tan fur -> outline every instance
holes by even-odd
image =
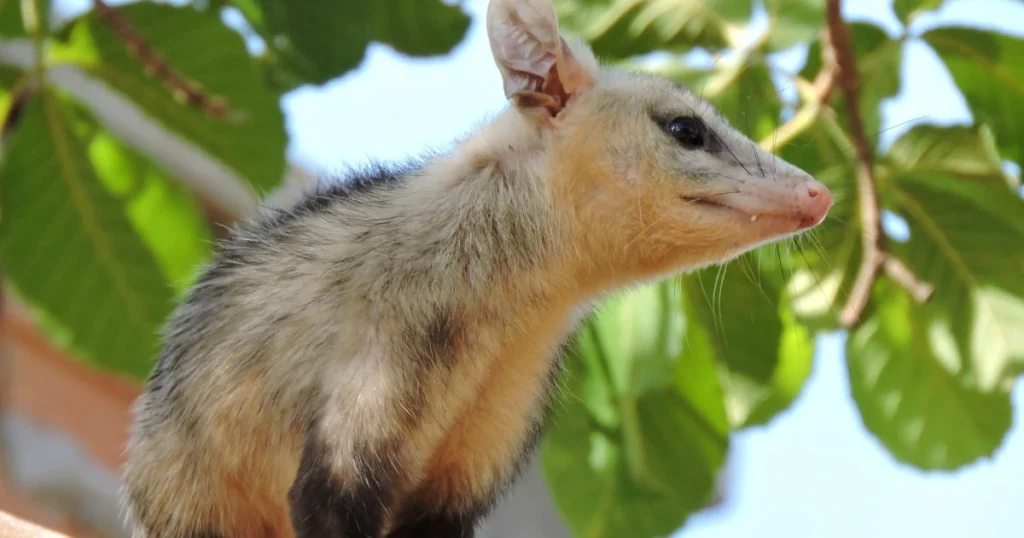
[[[329,504],[346,495],[369,495],[369,510],[381,509],[379,537],[422,513],[464,515],[494,503],[530,450],[551,393],[556,351],[594,300],[624,287],[729,259],[756,246],[798,232],[832,203],[826,189],[801,171],[769,154],[727,125],[708,104],[663,79],[600,68],[586,46],[560,38],[544,0],[493,0],[488,26],[508,96],[516,103],[445,156],[437,157],[394,187],[380,187],[303,209],[302,201],[279,221],[273,212],[238,230],[169,325],[164,352],[139,404],[123,483],[137,538],[165,538],[205,532],[228,538],[292,537],[294,510],[339,510]],[[700,117],[721,143],[720,151],[684,150],[654,120],[678,116]]]
[[[506,476],[509,462],[517,458],[529,432],[542,412],[538,405],[548,388],[546,377],[555,348],[564,338],[569,327],[572,301],[557,300],[534,311],[521,324],[501,335],[506,344],[490,362],[490,366],[481,378],[473,384],[461,412],[454,418],[456,426],[447,432],[442,443],[436,448],[429,459],[421,486],[433,496],[448,500],[458,506],[467,494],[481,498]]]

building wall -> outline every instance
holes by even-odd
[[[7,295],[0,323],[0,367],[4,373],[0,380],[0,481],[0,510],[78,536],[125,536],[117,501],[117,472],[129,419],[128,407],[138,391],[134,385],[99,373],[61,353],[33,326],[25,308]]]

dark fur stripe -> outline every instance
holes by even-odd
[[[403,511],[405,515],[396,526],[387,536],[387,538],[473,538],[475,534],[477,525],[486,515],[491,510],[487,507],[481,507],[467,511],[456,513],[429,511],[421,503],[414,503]]]
[[[354,483],[340,483],[325,462],[325,451],[313,434],[309,433],[306,437],[299,470],[289,494],[292,522],[297,538],[376,538],[380,535],[386,513],[385,508],[390,502],[390,494],[386,485],[391,472],[368,465],[374,458],[360,457],[363,474],[362,479]]]
[[[274,216],[261,222],[258,226],[268,231],[280,230],[303,216],[328,211],[332,205],[348,201],[369,204],[373,202],[367,198],[372,194],[383,190],[397,187],[403,184],[423,166],[423,160],[411,160],[401,163],[375,163],[360,169],[356,169],[343,177],[319,183],[314,191],[306,194],[291,208],[276,211]]]
[[[465,339],[466,325],[463,317],[450,308],[438,308],[423,329],[422,342],[417,348],[416,355],[422,366],[450,368],[452,359],[457,355],[459,347]]]
[[[475,519],[459,516],[436,515],[438,516],[428,516],[412,524],[400,526],[388,534],[388,538],[473,538],[475,534]]]

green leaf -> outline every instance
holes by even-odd
[[[0,87],[0,125],[4,125],[9,111],[10,93],[2,87]],[[3,161],[3,148],[1,143],[0,146],[0,161]]]
[[[30,6],[37,11],[29,16],[36,17],[41,16],[40,25],[45,29],[49,27],[50,13],[50,0],[29,0],[29,4],[23,0],[0,0],[0,37],[9,38],[23,38],[27,36],[24,8]]]
[[[542,442],[543,469],[556,506],[576,536],[583,538],[615,538],[623,536],[666,536],[681,527],[691,514],[706,506],[714,489],[718,470],[724,461],[727,443],[723,433],[711,431],[676,392],[666,390],[645,395],[636,405],[641,441],[647,450],[648,463],[659,480],[652,484],[637,484],[630,475],[621,438],[592,428],[584,407],[578,402],[569,402]]]
[[[345,0],[332,4],[278,0],[260,0],[266,29],[270,36],[269,43],[283,59],[283,66],[310,83],[322,84],[359,66],[370,42],[386,43],[399,52],[416,57],[433,56],[448,52],[464,38],[470,23],[469,17],[460,7],[435,0],[376,0],[372,2]]]
[[[14,38],[25,37],[26,33],[22,22],[21,7],[20,9],[21,0],[0,0],[0,36],[7,38]]]
[[[123,204],[133,225],[157,260],[167,281],[182,295],[198,275],[197,268],[210,260],[214,238],[206,216],[186,188],[170,179],[162,169],[150,160],[127,147],[106,131],[96,130],[92,135],[87,150],[97,176],[112,194]]]
[[[679,348],[674,362],[675,368],[674,382],[676,390],[687,400],[696,413],[704,418],[713,430],[725,432],[730,430],[730,407],[736,407],[731,401],[734,396],[726,393],[728,379],[722,377],[722,362],[716,354],[716,343],[712,334],[700,319],[692,306],[693,301],[682,295],[675,299],[675,303],[681,306],[686,318],[685,334],[675,340]],[[680,279],[679,291],[685,293],[685,282]]]
[[[0,65],[0,125],[4,125],[8,111],[11,92],[22,74],[18,71]]]
[[[830,189],[835,201],[825,221],[800,241],[800,246],[786,249],[786,256],[779,255],[778,269],[789,276],[786,285],[786,295],[793,312],[802,323],[817,331],[829,331],[837,328],[837,314],[846,302],[861,261],[862,252],[859,228],[853,225],[859,218],[856,211],[856,193],[854,165],[844,161],[846,156],[833,156],[833,165],[811,174]],[[816,152],[816,146],[826,148],[830,145],[822,139],[828,138],[821,130],[814,129],[812,133],[798,138],[791,147],[784,148],[784,155],[791,152],[816,153],[815,161],[836,155],[827,150]],[[762,259],[771,261],[771,255],[763,254]],[[819,165],[827,166],[823,159]]]
[[[157,353],[157,331],[173,307],[172,289],[167,285],[151,252],[133,228],[123,203],[109,193],[97,177],[86,152],[86,142],[69,119],[69,107],[47,88],[28,107],[18,130],[13,135],[7,156],[0,165],[0,201],[3,217],[0,227],[0,247],[7,275],[19,294],[44,314],[46,319],[63,327],[70,340],[61,342],[95,364],[142,379],[148,372]]]
[[[911,239],[905,244],[891,244],[890,249],[922,279],[935,287],[934,295],[925,310],[929,315],[931,336],[949,342],[941,350],[948,361],[957,363],[964,372],[964,381],[985,390],[1001,385],[1016,375],[1024,361],[1024,336],[1020,332],[1024,317],[1024,250],[1009,246],[1024,244],[1024,200],[1002,186],[990,186],[938,173],[903,173],[892,177],[898,212],[907,220]]]
[[[591,352],[586,355],[599,357],[604,363],[613,392],[623,397],[634,396],[671,385],[672,362],[685,329],[683,314],[673,296],[677,290],[668,283],[643,287],[630,293],[612,297],[604,302],[597,313],[588,322],[591,328],[580,335],[582,350]]]
[[[146,113],[169,130],[183,137],[226,165],[244,178],[262,195],[282,182],[285,171],[286,136],[283,115],[277,97],[266,88],[239,35],[217,20],[190,7],[176,7],[146,2],[131,4],[117,8],[173,70],[183,77],[201,86],[207,95],[222,98],[227,106],[227,113],[221,118],[197,106],[184,103],[176,97],[175,90],[160,79],[151,75],[142,61],[128,51],[124,41],[93,11],[73,21],[68,43],[55,49],[55,59],[74,61],[142,107]]]
[[[439,1],[411,0],[384,0],[369,3],[373,6],[373,39],[391,46],[398,51],[407,55],[417,57],[426,57],[440,55],[448,52],[462,41],[470,25],[470,17],[457,6]]]
[[[722,48],[729,44],[731,32],[736,32],[752,15],[752,4],[751,0],[555,0],[560,26],[566,30],[587,40],[596,54],[606,60],[623,59],[656,51],[685,52],[695,47]]]
[[[238,9],[247,22],[259,32],[265,28],[265,23],[263,11],[259,0],[216,0],[220,3],[232,6]],[[202,0],[196,0],[194,4],[199,2]]]
[[[1024,39],[992,32],[968,28],[942,27],[923,33],[922,38],[935,49],[945,64],[968,104],[977,123],[984,123],[991,127],[1005,157],[1020,163],[1024,162],[1024,115],[1020,115],[1020,103],[1024,101]]]
[[[908,294],[887,282],[882,282],[876,290],[874,302],[877,306],[863,324],[851,332],[847,344],[847,362],[852,394],[865,425],[898,460],[923,469],[951,470],[992,455],[1002,442],[1013,421],[1009,394],[1003,390],[981,391],[964,383],[956,369],[941,359],[927,316],[914,306]]]
[[[759,249],[758,259],[761,266],[773,264],[775,270],[789,275],[785,287],[787,299],[793,312],[802,323],[816,331],[831,331],[837,328],[836,314],[846,301],[861,260],[860,230],[854,225],[859,219],[856,209],[855,159],[852,142],[833,116],[821,114],[777,150],[780,157],[806,171],[829,188],[834,198],[834,204],[824,222],[797,241],[799,248],[783,245],[770,245]]]
[[[711,337],[720,361],[733,371],[760,382],[770,379],[778,360],[777,354],[768,350],[777,349],[781,324],[776,311],[778,298],[765,291],[765,287],[772,288],[771,282],[758,281],[761,276],[749,265],[751,258],[745,257],[734,263],[700,270],[685,277],[686,300],[693,318],[689,320],[690,324],[699,321]]]
[[[788,407],[800,392],[810,372],[814,347],[809,331],[797,322],[780,290],[781,275],[777,272],[755,270],[758,253],[752,253],[721,267],[701,270],[685,277],[688,329],[687,340],[706,343],[705,351],[715,358],[722,381],[730,424],[734,429],[763,424]],[[701,348],[691,343],[685,351],[689,353]]]
[[[770,135],[778,125],[782,107],[781,100],[771,78],[771,74],[762,57],[758,56],[749,59],[744,63],[731,66],[727,69],[713,74],[709,81],[709,98],[722,115],[734,126],[753,140],[757,140]]]
[[[773,50],[782,50],[814,39],[825,25],[825,0],[765,0],[765,6],[771,21],[771,27],[768,35],[767,46]]]
[[[880,104],[898,94],[901,86],[900,73],[903,54],[903,42],[890,38],[884,29],[869,23],[859,22],[850,22],[849,26],[851,33],[852,45],[861,77],[861,83],[859,89],[859,103],[867,136],[875,142],[882,129]],[[820,39],[813,43],[808,52],[808,59],[800,75],[807,80],[813,80],[822,67],[821,47],[822,43]],[[830,102],[845,126],[847,122],[845,105],[840,91],[833,91]]]
[[[903,135],[893,143],[886,156],[887,165],[898,171],[937,172],[973,180],[996,186],[1004,185],[1016,190],[1019,185],[1019,179],[1005,172],[993,133],[986,125],[941,127],[932,125],[918,125]]]
[[[679,528],[689,516],[707,505],[716,485],[716,479],[728,447],[728,426],[713,361],[707,353],[688,353],[670,359],[669,363],[678,373],[674,377],[668,372],[668,385],[661,382],[642,391],[616,389],[612,364],[631,363],[634,370],[645,370],[634,362],[638,349],[647,349],[651,356],[661,356],[661,343],[650,334],[678,333],[671,343],[674,350],[684,344],[683,334],[676,324],[662,320],[637,322],[645,332],[626,341],[638,343],[639,348],[613,355],[622,346],[613,346],[609,353],[580,342],[570,360],[563,397],[542,441],[542,466],[556,505],[575,534],[581,537],[664,536]],[[620,296],[595,317],[623,320],[627,310],[641,315],[647,308],[669,298],[680,304],[670,283],[663,283]],[[586,322],[580,337],[594,343],[594,335],[587,331],[600,330],[593,317]],[[669,328],[649,332],[649,326]],[[614,320],[606,325],[614,330]]]
[[[943,4],[943,0],[893,0],[893,8],[897,16],[905,25],[909,25],[921,12],[937,9]]]
[[[0,64],[0,89],[9,90],[13,89],[17,83],[25,74],[25,72],[17,68],[8,65]]]

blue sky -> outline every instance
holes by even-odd
[[[729,503],[719,510],[696,517],[680,536],[688,538],[846,538],[964,537],[1005,538],[1024,536],[1024,433],[1016,425],[993,462],[980,463],[954,474],[924,474],[896,463],[864,429],[849,395],[839,335],[821,338],[813,376],[793,408],[767,427],[737,435],[731,464]],[[398,159],[430,146],[443,147],[504,105],[500,81],[492,62],[482,24],[475,22],[468,39],[449,56],[439,60],[405,60],[381,46],[373,47],[361,69],[322,88],[297,90],[285,100],[293,159],[324,173],[371,158]],[[904,93],[886,107],[886,126],[925,116],[932,122],[964,121],[968,117],[962,99],[947,86],[951,83],[935,56],[920,44],[910,44],[905,56]],[[1002,20],[1000,27],[1024,32],[1024,2],[973,0],[951,2],[938,16],[920,20],[924,24],[964,19],[980,25]],[[846,1],[849,17],[875,21],[896,32],[900,26],[885,0]],[[483,13],[485,0],[472,0],[469,7],[476,17]],[[883,144],[904,132],[910,125],[884,133]],[[1017,388],[1014,407],[1024,410],[1024,390]]]

